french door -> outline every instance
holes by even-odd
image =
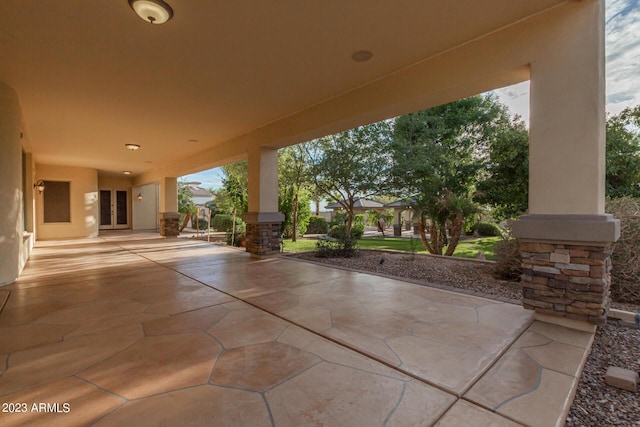
[[[128,190],[121,190],[101,189],[99,198],[100,208],[100,229],[125,229],[130,228],[129,223],[128,196]]]

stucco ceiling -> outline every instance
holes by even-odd
[[[405,0],[401,1],[341,0],[242,0],[224,1],[202,0],[168,0],[174,11],[174,19],[163,25],[146,24],[134,14],[125,0],[57,1],[25,0],[0,1],[0,80],[13,87],[18,93],[25,120],[27,144],[37,162],[88,167],[115,172],[131,169],[135,174],[167,164],[179,157],[191,155],[333,98],[413,64],[485,35],[565,1],[561,0]],[[374,52],[369,62],[354,62],[350,56],[361,48]],[[128,142],[143,146],[136,152],[130,152],[123,147]]]

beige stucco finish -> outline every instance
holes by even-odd
[[[36,203],[37,235],[38,239],[48,239],[90,237],[97,237],[99,224],[98,217],[98,175],[95,169],[72,167],[65,167],[53,165],[36,164],[36,179],[48,181],[65,181],[70,183],[70,223],[44,223],[44,218],[42,198],[43,194],[36,194]]]
[[[282,2],[276,7],[266,3],[182,2],[174,5],[175,18],[160,27],[143,24],[124,2],[103,2],[82,8],[73,2],[61,2],[52,10],[40,8],[35,3],[10,0],[0,4],[0,75],[0,81],[15,89],[24,117],[25,140],[16,142],[37,164],[35,179],[70,179],[73,196],[72,224],[44,225],[38,195],[23,193],[37,206],[36,231],[39,238],[82,237],[97,235],[98,207],[91,197],[99,191],[99,175],[133,170],[130,186],[158,185],[158,212],[177,212],[177,177],[243,159],[249,159],[249,211],[256,215],[277,212],[276,149],[350,128],[426,108],[507,85],[531,79],[530,215],[602,215],[604,207],[604,0],[541,0],[525,2],[494,0],[460,3],[435,0],[408,0],[402,8],[393,3],[362,0],[322,2],[322,8],[312,3]],[[350,59],[352,52],[368,48],[374,55],[370,62],[358,63]],[[142,148],[133,152],[124,148],[124,143],[138,143]],[[21,205],[2,207],[4,214]],[[89,21],[92,25],[70,25]]]
[[[262,147],[258,147],[251,150],[248,157],[248,188],[249,192],[248,207],[249,212],[278,212],[278,158],[276,149]]]
[[[554,25],[553,48],[542,49],[531,65],[530,136],[530,182],[529,211],[533,214],[604,214],[605,140],[605,110],[604,29],[604,2],[581,2],[592,4],[581,5],[569,19],[555,18],[560,20],[561,25]]]

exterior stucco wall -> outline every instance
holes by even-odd
[[[25,262],[23,248],[23,202],[22,169],[22,145],[21,141],[22,125],[21,112],[17,95],[13,89],[6,85],[0,83],[0,224],[0,285],[12,283],[18,276]]]
[[[50,165],[36,164],[36,179],[70,182],[71,221],[67,223],[44,223],[42,195],[35,195],[38,199],[36,214],[37,222],[37,240],[94,237],[98,235],[99,216],[98,195],[98,172],[94,169]]]
[[[159,189],[157,184],[148,184],[150,185],[132,187],[132,229],[137,230],[154,230],[158,229],[158,193]],[[138,195],[142,196],[142,200],[138,200]]]

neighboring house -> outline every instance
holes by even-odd
[[[186,184],[187,185],[192,194],[193,200],[196,206],[200,207],[213,200],[214,200],[214,196],[207,190],[199,186],[202,183],[196,182],[191,182]]]

